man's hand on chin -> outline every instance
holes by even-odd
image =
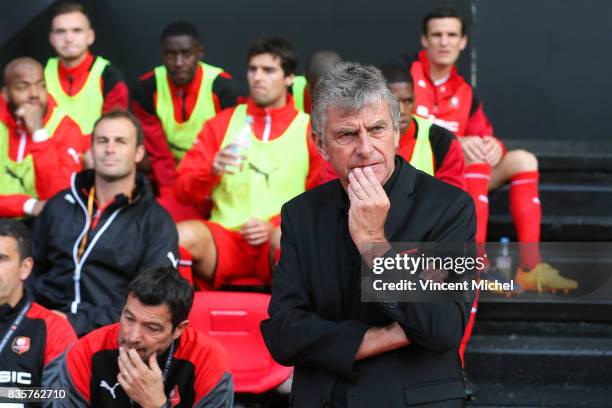
[[[390,201],[381,184],[376,177],[371,167],[354,168],[348,175],[349,183],[347,187],[347,192],[350,202],[350,208],[348,216],[349,232],[362,257],[370,264],[373,257],[381,255],[390,248],[384,234],[384,228],[390,206]],[[387,243],[381,247],[377,246],[377,251],[382,253],[372,254],[370,243]]]
[[[36,103],[24,103],[15,110],[15,115],[18,119],[27,129],[28,133],[32,134],[38,130],[43,128],[43,122],[44,112],[45,108],[40,105]]]
[[[127,349],[120,347],[118,362],[119,372],[117,376],[117,380],[128,396],[132,400],[144,408],[158,408],[163,406],[167,399],[164,393],[164,388],[162,371],[158,365],[156,353],[153,353],[149,358],[148,365],[143,362],[141,358],[134,349]]]

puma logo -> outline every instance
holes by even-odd
[[[277,167],[267,173],[263,171],[250,162],[248,164],[249,169],[250,169],[263,176],[266,182],[267,187],[270,187],[269,180],[270,175],[279,168],[277,168]]]
[[[175,269],[178,267],[179,262],[176,258],[173,253],[169,251],[167,254],[167,256]]]
[[[120,384],[118,382],[112,387],[110,387],[108,383],[104,380],[102,380],[99,387],[107,389],[110,393],[112,395],[113,399],[116,399],[115,391],[116,387]]]
[[[25,174],[21,177],[16,173],[9,167],[5,165],[5,170],[7,174],[18,181],[24,191],[28,191],[27,190],[25,183]]]
[[[79,164],[80,162],[80,157],[74,148],[69,148],[67,151],[68,154],[72,157],[76,164]]]

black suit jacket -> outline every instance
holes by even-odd
[[[455,399],[455,403],[465,396],[458,349],[469,317],[469,304],[461,302],[417,303],[362,303],[362,319],[349,321],[343,312],[338,271],[338,211],[343,205],[343,191],[339,181],[335,180],[302,194],[284,205],[282,211],[282,255],[272,280],[272,297],[269,309],[270,318],[262,322],[261,327],[265,342],[275,360],[284,365],[296,366],[290,402],[293,407],[309,407],[328,406],[337,377],[348,379],[347,392],[348,407],[402,407]],[[396,160],[399,174],[389,194],[391,204],[385,227],[385,233],[390,242],[471,242],[475,234],[475,216],[473,202],[468,194],[415,169],[402,159]],[[413,344],[405,347],[357,362],[354,357],[368,327],[388,324],[398,321]]]

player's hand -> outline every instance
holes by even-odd
[[[241,156],[237,153],[234,145],[227,146],[216,154],[213,160],[213,172],[215,175],[230,174],[235,174],[237,169],[241,167],[242,162],[244,161],[245,157]]]
[[[457,138],[461,144],[462,149],[466,160],[466,164],[486,162],[487,150],[484,142],[482,138],[478,136],[466,136]]]
[[[40,105],[36,103],[24,103],[15,110],[15,115],[18,119],[26,128],[28,133],[32,134],[36,131],[43,128],[43,124],[44,108]]]
[[[381,184],[376,177],[374,171],[369,167],[363,168],[356,168],[349,172],[348,179],[347,193],[350,201],[350,208],[348,216],[348,225],[352,240],[358,248],[363,257],[367,249],[365,245],[375,242],[387,242],[384,233],[384,228],[390,206],[390,202],[386,193]]]
[[[241,234],[247,242],[249,244],[253,246],[261,245],[269,240],[274,228],[272,224],[263,220],[255,218],[250,218],[242,227],[240,232]]]
[[[483,140],[486,151],[486,156],[485,160],[491,167],[495,167],[501,160],[503,154],[503,150],[500,144],[497,139],[492,136],[484,136]]]
[[[158,408],[163,406],[167,399],[164,390],[162,372],[157,362],[157,357],[155,353],[150,356],[148,365],[144,363],[135,349],[127,349],[120,347],[119,352],[118,365],[120,370],[117,376],[117,380],[128,396],[132,400],[140,406],[144,408]]]

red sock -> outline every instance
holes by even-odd
[[[488,185],[491,174],[491,166],[485,163],[472,164],[467,166],[465,172],[465,178],[468,193],[472,196],[475,204],[477,222],[476,243],[482,243],[486,242],[487,226],[489,213],[488,198]]]
[[[542,218],[541,207],[538,192],[538,187],[539,171],[516,173],[510,180],[510,208],[513,221],[517,234],[520,245],[520,256],[521,266],[525,269],[529,270],[541,261],[539,248],[541,219]]]

